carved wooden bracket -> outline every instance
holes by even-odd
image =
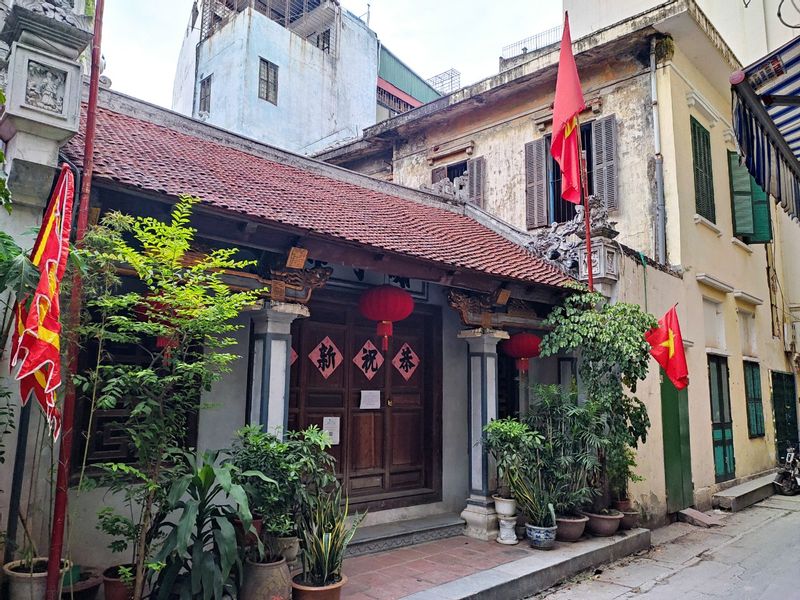
[[[497,329],[518,328],[522,329],[537,328],[542,328],[542,320],[529,302],[514,298],[509,299],[505,307],[497,306],[497,293],[484,294],[467,292],[459,289],[451,288],[447,293],[448,303],[459,315],[463,325],[470,327],[481,327],[489,329]]]

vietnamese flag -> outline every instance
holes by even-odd
[[[562,172],[562,199],[577,204],[581,204],[580,148],[578,114],[586,107],[573,54],[568,17],[566,12],[560,53],[554,104],[551,154],[558,163]]]
[[[684,389],[689,384],[688,370],[683,342],[675,306],[673,306],[659,321],[659,325],[645,334],[645,338],[651,346],[650,353],[664,370],[667,376],[678,390]]]

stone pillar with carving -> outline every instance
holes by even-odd
[[[587,282],[590,262],[593,274],[595,289],[607,297],[612,297],[618,280],[621,255],[619,245],[612,240],[620,233],[614,228],[615,223],[609,222],[607,210],[601,200],[590,196],[590,221],[592,245],[592,252],[591,261],[587,260],[587,249],[585,241],[585,233],[579,231],[575,232],[582,240],[578,248],[578,279],[583,282]],[[579,216],[575,219],[582,218],[582,207],[578,206]]]
[[[252,424],[260,423],[264,430],[282,437],[287,428],[288,416],[290,371],[293,360],[293,353],[291,337],[291,325],[295,319],[309,316],[309,309],[301,304],[272,301],[270,306],[253,317],[254,332],[253,349],[251,356],[253,377],[252,382],[250,413],[249,417]]]
[[[509,337],[507,332],[498,330],[479,328],[462,331],[458,336],[469,344],[468,359],[468,420],[470,496],[467,500],[467,505],[460,515],[466,522],[465,534],[470,537],[485,540],[494,540],[498,534],[498,520],[491,494],[496,487],[496,476],[489,457],[481,442],[483,427],[498,416],[497,343]]]

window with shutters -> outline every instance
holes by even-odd
[[[526,203],[526,221],[528,229],[545,226],[553,222],[567,222],[575,217],[575,205],[561,198],[561,184],[562,174],[558,164],[550,153],[551,134],[525,145]],[[595,194],[605,201],[610,211],[618,210],[617,189],[616,158],[617,135],[615,115],[610,116],[581,125],[581,141],[587,157],[587,187],[590,194]]]
[[[744,165],[740,163],[739,153],[728,151],[728,158],[734,235],[747,244],[769,243],[772,239],[769,200],[768,196],[749,173]]]
[[[278,66],[262,58],[260,60],[258,94],[260,99],[265,100],[273,104],[277,105],[278,89]]]
[[[485,186],[485,161],[484,157],[477,157],[472,159],[434,168],[431,172],[431,183],[436,183],[445,179],[455,182],[457,178],[466,176],[467,180],[467,196],[470,202],[482,207],[484,206]]]
[[[696,213],[712,222],[716,222],[714,198],[713,177],[710,137],[709,132],[692,116],[690,119],[693,163],[696,206]]]
[[[763,437],[765,432],[762,395],[760,377],[760,367],[757,362],[747,361],[743,361],[745,386],[745,394],[747,409],[748,434],[750,438],[759,437]]]
[[[211,99],[211,91],[212,75],[210,75],[201,80],[200,84],[199,105],[198,109],[200,113],[210,113]]]

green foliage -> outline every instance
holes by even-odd
[[[615,499],[623,500],[628,498],[628,483],[644,480],[633,471],[636,466],[634,450],[628,445],[610,447],[606,454],[606,470],[608,478],[609,487],[612,495]]]
[[[650,423],[645,404],[635,396],[637,383],[647,376],[650,346],[643,335],[658,324],[656,319],[636,305],[624,303],[611,304],[599,293],[580,291],[568,297],[562,306],[556,307],[545,321],[553,329],[542,339],[541,356],[550,356],[563,352],[575,352],[579,357],[579,373],[586,392],[587,402],[603,421],[608,449],[621,451],[627,447],[635,449],[640,442],[645,442]]]
[[[542,473],[543,485],[548,491],[548,496],[558,514],[568,515],[585,506],[597,493],[596,486],[600,470],[599,454],[607,445],[607,439],[603,433],[604,421],[598,411],[597,404],[579,404],[575,389],[565,390],[556,385],[537,385],[532,388],[532,408],[523,420],[528,426],[540,432],[543,441],[538,451],[538,459]]]
[[[78,256],[88,274],[85,291],[84,311],[79,332],[82,345],[96,347],[94,364],[75,380],[79,390],[91,397],[92,407],[123,409],[128,416],[120,425],[129,439],[136,459],[134,465],[104,465],[107,484],[137,510],[129,512],[134,526],[133,555],[135,571],[134,597],[138,600],[143,596],[146,572],[157,540],[151,526],[168,501],[166,489],[171,486],[170,460],[180,455],[189,417],[198,410],[200,392],[209,390],[237,357],[221,350],[236,343],[230,334],[239,328],[231,321],[256,300],[253,292],[232,292],[221,278],[224,270],[245,268],[250,263],[234,260],[235,249],[219,249],[193,262],[187,259],[196,232],[190,225],[191,210],[198,199],[184,196],[174,207],[168,223],[149,217],[133,217],[115,212],[105,215],[100,224],[91,229]],[[119,363],[107,351],[108,343],[136,345],[151,359],[145,365]],[[117,270],[121,265],[135,274],[135,284],[124,289]],[[165,342],[156,346],[152,341],[157,338]]]
[[[483,444],[485,449],[494,457],[498,472],[499,479],[508,483],[508,472],[526,461],[532,449],[539,446],[542,442],[541,436],[519,421],[511,417],[503,419],[493,420],[483,428]]]
[[[5,438],[14,430],[15,424],[15,413],[11,403],[11,393],[9,389],[5,387],[4,383],[0,381],[0,464],[5,464]]]
[[[346,522],[349,505],[347,497],[343,501],[341,488],[337,483],[332,491],[320,491],[314,498],[313,503],[304,514],[302,530],[302,553],[303,573],[299,581],[304,585],[319,587],[333,584],[341,580],[341,573],[345,550],[367,513],[355,514],[349,527]]]
[[[4,174],[0,178],[0,207],[4,208],[10,215],[12,209],[11,194],[9,189],[7,186],[7,179]],[[6,98],[4,90],[0,89],[0,106],[5,106],[6,102]],[[0,165],[5,163],[5,153],[0,149]]]
[[[216,600],[236,595],[242,577],[242,557],[232,520],[239,518],[246,530],[250,530],[252,519],[245,490],[234,481],[239,472],[232,462],[220,463],[217,451],[207,451],[196,456],[187,452],[183,453],[162,509],[162,515],[171,514],[175,518],[163,517],[154,523],[155,537],[165,537],[158,552],[151,562],[156,572],[153,597],[157,600],[166,600],[170,598]],[[247,477],[259,477],[252,471]]]

